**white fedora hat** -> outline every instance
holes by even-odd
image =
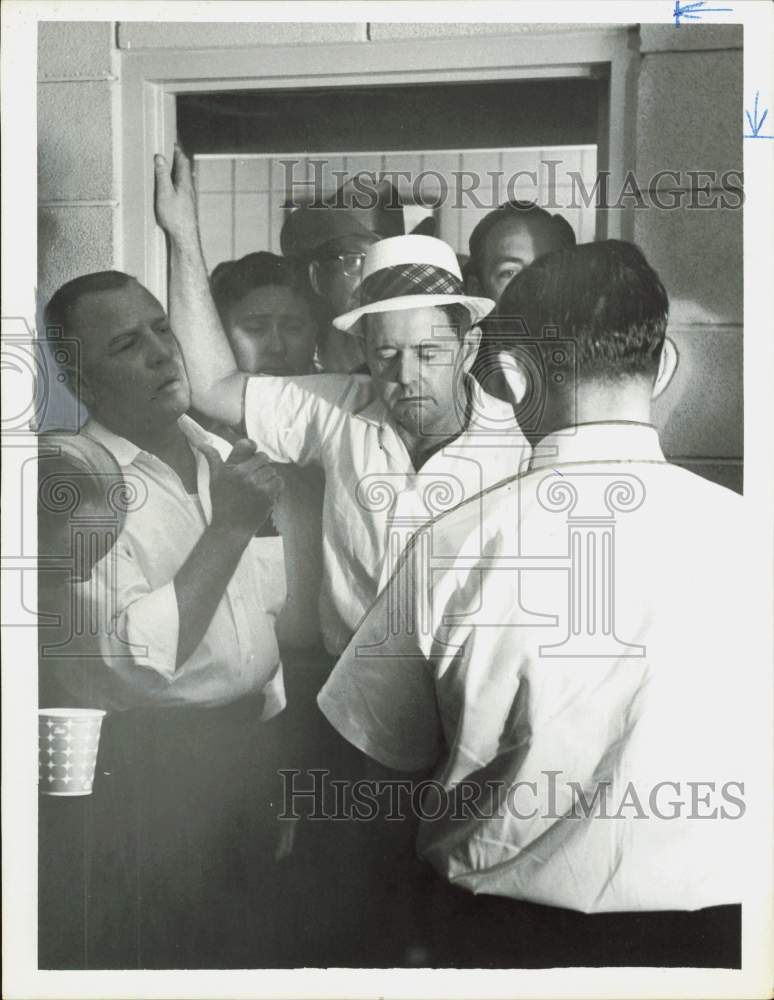
[[[368,250],[363,265],[363,279],[357,292],[361,306],[333,319],[333,326],[344,331],[350,331],[364,315],[380,312],[388,312],[459,303],[468,309],[473,325],[490,313],[496,305],[492,299],[464,295],[462,278],[456,255],[449,245],[434,237],[419,235],[403,235],[382,240],[373,244]]]

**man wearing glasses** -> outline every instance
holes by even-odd
[[[284,256],[300,259],[306,265],[310,285],[320,301],[324,315],[318,350],[322,371],[346,374],[365,370],[365,360],[358,340],[336,329],[330,320],[347,311],[361,282],[363,262],[367,249],[378,240],[404,234],[403,212],[396,189],[385,180],[375,186],[358,191],[349,180],[339,188],[334,197],[320,205],[302,206],[288,216],[281,233],[281,248]]]

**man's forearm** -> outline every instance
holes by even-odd
[[[170,277],[169,308],[172,327],[181,346],[191,387],[193,404],[207,415],[234,425],[241,422],[244,376],[238,371],[232,351],[210,293],[209,284],[198,236],[193,232],[185,237],[169,238]]]
[[[177,668],[188,659],[202,640],[211,622],[216,609],[252,536],[247,531],[221,528],[215,528],[210,524],[175,577],[174,582],[179,614],[179,634],[176,661]]]

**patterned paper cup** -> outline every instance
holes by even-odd
[[[39,788],[42,794],[58,796],[82,796],[92,792],[102,719],[106,714],[103,710],[71,708],[51,708],[39,710]]]

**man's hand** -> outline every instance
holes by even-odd
[[[202,449],[209,463],[211,480],[212,528],[245,535],[250,538],[267,519],[282,490],[282,479],[267,457],[257,452],[255,443],[247,439],[239,439],[224,463],[215,448],[206,445]]]
[[[154,157],[155,189],[154,194],[154,205],[157,222],[165,231],[173,242],[185,243],[194,240],[198,245],[198,229],[195,194],[190,161],[176,144],[171,171],[164,156],[157,153]]]

